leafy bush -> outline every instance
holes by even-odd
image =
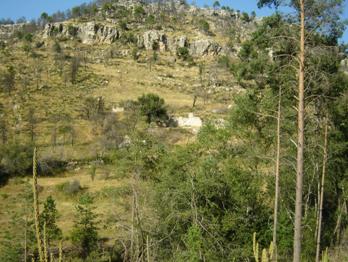
[[[24,40],[28,42],[32,42],[34,36],[32,35],[34,34],[28,33],[26,34],[25,34],[23,38],[24,38]]]
[[[135,48],[133,48],[131,53],[132,57],[134,60],[134,61],[138,61],[140,54],[139,55],[139,50],[136,46]]]
[[[142,96],[138,98],[138,105],[139,103],[141,113],[146,117],[146,122],[149,123],[156,121],[160,121],[160,122],[169,120],[168,119],[167,111],[166,109],[164,100],[157,95],[155,94],[151,94],[151,93]]]
[[[146,17],[145,24],[149,27],[151,27],[156,23],[156,19],[154,15],[150,15]]]
[[[6,171],[5,171],[3,167],[0,166],[0,186],[5,185],[6,185],[10,177],[10,174]]]
[[[123,44],[135,44],[137,43],[137,39],[135,35],[131,32],[125,32],[121,35],[120,39]]]
[[[45,42],[43,41],[37,41],[35,44],[36,49],[37,48],[40,48],[44,46]]]
[[[128,24],[126,20],[122,19],[119,23],[120,28],[125,31],[128,30],[128,25],[126,24]]]
[[[38,172],[40,176],[52,176],[54,175],[62,172],[65,171],[68,163],[65,161],[57,159],[51,158],[47,158],[40,160],[38,163]]]
[[[72,25],[68,25],[68,32],[70,36],[76,37],[78,32],[78,28],[77,28]]]
[[[0,170],[2,170],[2,174],[7,174],[12,176],[19,175],[25,175],[31,173],[32,168],[33,146],[31,145],[24,145],[17,143],[9,144],[3,146],[0,150]]]
[[[243,12],[241,16],[241,20],[245,22],[250,22],[251,20],[248,14],[249,13]]]
[[[137,19],[139,21],[144,17],[146,13],[144,9],[141,5],[139,5],[135,7],[134,10],[134,15],[135,19]]]
[[[95,194],[96,197],[102,199],[116,199],[120,197],[124,197],[128,195],[131,195],[132,191],[132,188],[129,186],[117,187],[111,186],[108,186],[104,187],[99,191]]]
[[[82,188],[79,181],[78,180],[75,180],[71,181],[65,182],[56,186],[57,190],[64,193],[64,194],[71,195],[75,195],[79,193],[82,189]]]
[[[177,56],[185,61],[188,60],[189,56],[189,51],[187,47],[179,47],[177,50]]]
[[[6,43],[5,42],[0,40],[0,50],[7,48],[6,47]]]
[[[201,19],[198,21],[198,25],[199,29],[206,33],[208,33],[210,29],[210,25],[209,24],[206,20],[202,19]]]
[[[231,66],[231,62],[229,57],[227,56],[221,56],[218,58],[218,62],[219,66],[226,68],[229,68]]]
[[[156,207],[159,217],[159,240],[172,231],[171,237],[164,243],[160,243],[160,251],[174,253],[181,257],[180,253],[186,258],[182,261],[190,261],[187,257],[194,257],[200,253],[209,261],[232,261],[232,257],[239,261],[251,255],[250,240],[254,231],[259,232],[261,243],[266,243],[270,241],[271,236],[268,225],[272,211],[261,196],[260,192],[261,178],[251,172],[239,168],[235,161],[234,153],[226,147],[229,136],[224,134],[225,130],[211,130],[206,134],[201,134],[198,143],[171,151],[161,162],[157,172],[160,176],[155,186],[156,198]],[[224,251],[216,247],[216,239],[224,246]],[[179,251],[170,248],[174,247],[181,247]],[[204,217],[204,222],[195,223],[196,219],[201,222]],[[194,213],[196,218],[191,217]],[[226,258],[227,253],[230,257]]]

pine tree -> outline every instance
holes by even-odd
[[[73,229],[71,236],[72,242],[76,245],[81,249],[81,257],[86,258],[93,251],[97,250],[98,246],[97,247],[99,237],[98,234],[97,220],[98,216],[94,212],[93,199],[90,195],[86,194],[81,197],[77,206],[76,205],[76,210],[75,221]]]
[[[45,224],[45,226],[47,243],[49,247],[50,243],[54,240],[60,240],[62,237],[62,233],[61,229],[57,226],[56,221],[58,217],[58,212],[56,208],[56,204],[55,201],[52,196],[48,196],[44,204],[44,208],[41,214],[40,215],[40,225],[42,232]]]

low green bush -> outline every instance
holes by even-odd
[[[78,180],[74,180],[72,181],[68,181],[63,183],[56,186],[57,191],[61,192],[67,195],[76,195],[83,190],[82,189],[82,188],[79,181]]]

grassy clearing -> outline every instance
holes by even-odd
[[[58,177],[40,177],[38,181],[40,192],[39,196],[41,204],[48,196],[52,196],[56,200],[57,208],[59,214],[58,225],[63,231],[64,237],[68,237],[73,227],[75,210],[75,206],[81,193],[91,193],[95,199],[96,212],[103,220],[100,224],[105,226],[112,221],[129,221],[130,187],[130,178],[124,178],[116,177],[111,167],[105,166],[97,168],[97,172],[94,182],[89,174],[90,167],[84,166],[65,173]],[[0,197],[1,198],[0,205],[0,218],[1,228],[0,235],[5,230],[12,227],[11,222],[13,215],[22,208],[24,199],[20,194],[28,187],[28,183],[32,183],[31,179],[25,178],[11,180],[9,184],[1,188]],[[64,183],[70,182],[75,180],[79,181],[81,186],[80,192],[75,195],[66,194],[58,190],[58,186]],[[107,239],[114,239],[121,232],[116,232],[106,227],[100,227],[100,234]],[[106,179],[105,173],[109,174]]]

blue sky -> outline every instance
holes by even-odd
[[[59,10],[63,11],[74,6],[86,2],[90,2],[85,0],[0,0],[0,18],[10,18],[15,20],[23,16],[30,19],[39,17],[42,12],[52,13]],[[269,8],[258,9],[256,4],[258,0],[220,0],[221,5],[228,5],[234,9],[238,9],[242,11],[250,12],[254,10],[258,16],[263,16],[268,15],[272,12]],[[202,6],[206,4],[210,5],[215,1],[211,0],[194,0],[197,4]],[[348,20],[348,0],[346,0],[344,14],[344,18]],[[348,29],[347,29],[343,38],[344,42],[348,43]]]

